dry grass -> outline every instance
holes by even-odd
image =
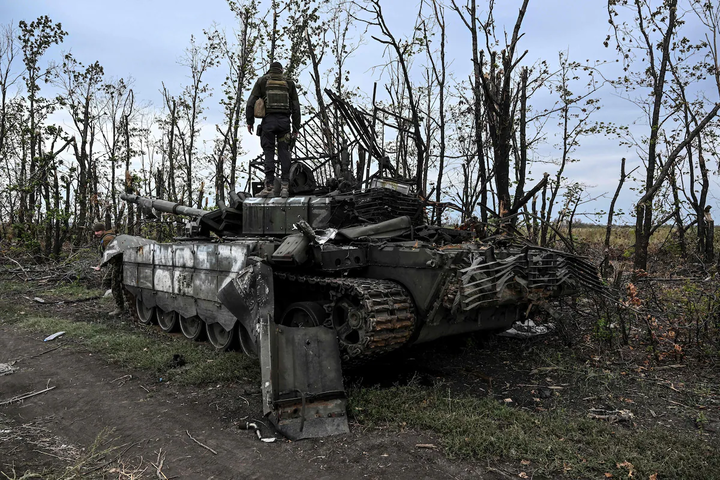
[[[86,448],[68,444],[38,422],[14,425],[0,417],[0,438],[3,448],[23,449],[43,459],[49,460],[41,466],[25,468],[20,473],[12,462],[7,467],[0,465],[0,474],[4,480],[27,480],[32,479],[55,480],[76,480],[94,478],[116,478],[123,480],[150,478],[146,473],[148,466],[129,461],[123,457],[128,445],[114,445],[116,441],[112,429],[104,429],[98,434],[93,443]]]

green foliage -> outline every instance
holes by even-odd
[[[19,21],[20,34],[19,38],[23,54],[23,60],[26,70],[26,84],[30,97],[34,98],[40,88],[37,80],[51,73],[49,69],[43,75],[38,64],[40,59],[52,45],[62,43],[67,32],[63,31],[61,23],[55,23],[46,15],[37,18],[29,24],[23,20]]]
[[[613,336],[612,326],[607,317],[602,316],[597,319],[595,324],[593,333],[596,340],[598,340],[602,342],[611,343]]]
[[[36,234],[36,226],[27,224],[16,223],[12,225],[13,236],[15,241],[11,245],[10,252],[13,257],[20,257],[29,254],[34,255],[40,251],[41,246]]]

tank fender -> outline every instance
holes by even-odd
[[[218,293],[218,299],[238,320],[249,334],[250,339],[257,349],[259,338],[259,323],[262,318],[274,323],[274,301],[273,270],[268,264],[255,260],[255,263],[250,264],[238,272],[238,275],[221,288]],[[254,261],[251,257],[248,262]]]
[[[117,235],[114,240],[109,243],[103,254],[102,265],[104,265],[115,256],[120,255],[128,248],[138,247],[142,245],[152,244],[156,243],[155,241],[136,236],[126,235]]]

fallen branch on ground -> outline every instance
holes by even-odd
[[[156,467],[156,475],[159,480],[167,480],[167,477],[162,471],[165,456],[163,453],[161,448],[158,453],[158,457],[157,464],[151,463],[152,465]]]
[[[213,453],[215,455],[219,454],[214,450],[206,445],[200,442],[193,437],[192,436],[189,432],[190,431],[186,430],[186,434],[187,434],[189,438],[202,447]]]
[[[0,402],[0,405],[4,405],[23,400],[40,394],[45,393],[56,388],[56,386],[53,386],[40,391],[33,392],[26,394],[20,395],[4,401]]]
[[[18,358],[15,362],[19,362],[25,360],[31,359],[39,357],[43,355],[59,349],[63,347],[63,345],[61,345],[44,351],[37,354],[32,355]]]

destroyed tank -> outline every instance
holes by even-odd
[[[531,304],[577,293],[583,288],[602,289],[596,267],[578,256],[525,243],[503,235],[480,241],[472,231],[427,225],[426,205],[407,180],[400,177],[370,134],[369,116],[332,95],[334,110],[346,126],[355,125],[355,145],[366,157],[377,158],[378,172],[363,182],[348,173],[350,142],[343,137],[333,165],[332,156],[301,155],[303,136],[296,146],[289,198],[259,198],[230,192],[227,201],[211,212],[126,193],[121,197],[144,212],[146,218],[158,217],[160,212],[188,216],[185,236],[170,243],[160,243],[120,234],[105,256],[123,255],[123,286],[134,297],[138,319],[146,324],[156,321],[165,332],[178,328],[192,341],[205,336],[220,351],[237,344],[247,354],[260,357],[264,412],[276,427],[289,438],[298,439],[347,432],[346,403],[342,380],[342,366],[362,363],[413,344],[475,331],[502,331],[526,316]],[[322,180],[324,161],[331,171]]]

